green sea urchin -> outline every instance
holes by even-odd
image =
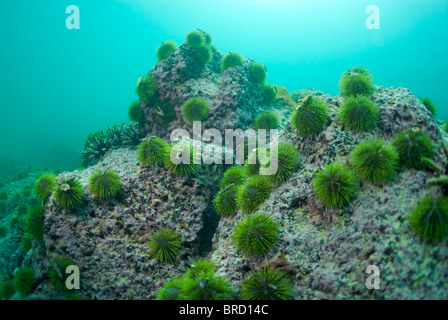
[[[238,209],[237,200],[238,187],[233,184],[231,184],[226,187],[218,192],[213,199],[213,203],[216,213],[221,216],[231,216],[236,213]]]
[[[293,298],[292,292],[293,286],[285,273],[271,267],[263,267],[258,270],[251,272],[246,280],[243,280],[241,294],[243,300],[292,300]]]
[[[250,71],[250,75],[253,82],[257,84],[262,84],[264,83],[267,76],[266,68],[263,64],[256,62],[252,62],[251,64]]]
[[[379,113],[377,106],[368,98],[363,96],[355,97],[350,97],[346,99],[343,103],[339,112],[339,117],[342,123],[351,130],[358,132],[363,132],[371,130],[376,127],[377,121],[378,121]]]
[[[163,228],[153,234],[149,243],[149,246],[151,257],[156,258],[160,262],[172,262],[176,259],[180,252],[182,241],[181,243],[181,238],[174,229],[167,228]]]
[[[265,213],[259,213],[252,216],[246,216],[239,221],[236,226],[233,240],[237,250],[249,256],[263,255],[271,251],[278,242],[280,227],[278,223],[270,216]]]
[[[292,114],[290,120],[291,126],[301,137],[306,137],[319,134],[325,127],[328,120],[329,114],[329,108],[327,104],[324,99],[315,96],[309,95],[303,100],[297,108]]]
[[[114,197],[117,194],[121,187],[121,180],[119,176],[116,172],[109,170],[99,170],[92,174],[89,180],[90,190],[92,194],[99,197],[104,200]]]
[[[264,83],[263,88],[262,96],[263,100],[263,103],[267,105],[271,104],[276,100],[277,96],[277,91],[276,86],[266,83]]]
[[[18,214],[23,216],[24,215],[28,214],[29,210],[29,205],[25,203],[23,203],[19,204],[16,208],[16,210]]]
[[[66,273],[67,268],[70,266],[76,266],[76,263],[72,259],[68,257],[62,256],[52,261],[48,274],[51,282],[56,288],[62,291],[70,291],[67,289],[66,282],[67,279],[70,275],[70,273]]]
[[[180,294],[184,284],[185,280],[182,278],[177,278],[166,282],[160,290],[156,298],[156,300],[179,300],[181,299]]]
[[[24,253],[25,255],[30,249],[31,251],[32,245],[32,235],[28,233],[25,233],[21,241],[21,246],[22,250]]]
[[[395,175],[399,157],[397,152],[394,147],[384,142],[384,140],[371,139],[371,140],[360,142],[354,149],[351,154],[351,161],[354,173],[361,180],[375,184],[384,183],[390,180]]]
[[[220,188],[225,188],[231,184],[233,184],[236,186],[243,184],[246,178],[246,172],[243,166],[241,166],[235,165],[237,166],[233,166],[226,170],[220,183]]]
[[[156,53],[158,62],[165,59],[173,52],[178,48],[177,44],[173,41],[169,40],[167,41],[163,41],[159,47],[157,48]]]
[[[237,204],[240,209],[245,213],[251,213],[255,211],[258,207],[261,204],[269,197],[271,190],[271,186],[268,180],[265,176],[251,176],[239,189],[237,195]]]
[[[181,292],[182,299],[187,300],[230,300],[232,296],[233,289],[229,280],[225,278],[213,276],[200,272],[196,279],[185,279]]]
[[[436,116],[437,112],[437,108],[436,105],[430,98],[426,97],[421,97],[420,100],[426,108],[430,111],[433,116]]]
[[[124,127],[123,134],[123,146],[126,147],[133,148],[137,147],[143,137],[142,134],[139,129],[137,124],[133,123],[135,124],[128,124]]]
[[[203,32],[194,30],[188,33],[187,33],[185,38],[187,43],[188,44],[193,47],[198,47],[204,44],[206,40]]]
[[[202,45],[193,49],[193,53],[192,53],[195,60],[202,66],[203,66],[209,62],[212,56],[212,54],[210,50],[210,47],[206,45]]]
[[[26,217],[26,228],[28,233],[32,235],[35,239],[41,242],[43,241],[44,231],[44,207],[39,205],[40,206],[36,206],[32,207]]]
[[[257,148],[253,150],[250,150],[248,153],[247,159],[244,166],[246,173],[247,176],[259,175],[260,173],[260,169],[262,164],[265,164],[269,162],[269,160],[270,152],[263,148]]]
[[[351,70],[347,70],[342,76],[339,84],[342,96],[347,97],[354,96],[352,97],[363,96],[369,96],[373,94],[374,88],[372,76],[366,69],[360,67],[356,67]]]
[[[431,242],[440,240],[444,238],[448,235],[448,200],[443,196],[436,198],[428,196],[419,201],[415,207],[411,212],[409,216],[410,224],[414,231],[418,234],[425,240]]]
[[[36,195],[42,200],[45,200],[49,198],[55,189],[57,185],[56,177],[54,174],[50,173],[45,173],[41,175],[40,175],[36,182],[35,183],[35,191]]]
[[[142,109],[139,101],[134,101],[136,102],[131,103],[128,110],[128,116],[131,121],[140,123],[143,119],[143,111]]]
[[[211,277],[213,276],[216,270],[216,264],[212,261],[205,258],[201,258],[194,262],[185,274],[185,277],[191,279],[198,279],[201,274]]]
[[[422,131],[414,131],[410,130],[406,132],[399,133],[393,138],[392,143],[398,152],[399,156],[399,163],[402,167],[410,169],[413,168],[419,170],[425,169],[425,164],[422,158],[432,158],[434,154],[434,148],[433,144],[431,140],[428,136],[424,135]]]
[[[136,92],[141,100],[152,101],[154,98],[157,92],[157,84],[153,77],[149,75],[145,76],[147,77],[141,78],[140,78],[136,87]]]
[[[75,179],[71,179],[67,181],[65,178],[63,180],[55,190],[54,195],[55,200],[59,205],[61,207],[65,209],[73,209],[79,206],[83,199],[84,191],[79,181]]]
[[[164,161],[166,168],[178,176],[185,177],[196,172],[199,167],[198,160],[199,160],[193,147],[186,141],[183,140],[171,146],[169,151],[166,155]]]
[[[98,161],[109,151],[115,146],[115,140],[116,138],[110,129],[105,131],[97,131],[89,134],[85,141],[84,150],[82,153],[83,155],[83,164],[86,168],[90,164]]]
[[[137,149],[137,159],[139,163],[143,166],[153,166],[164,162],[169,153],[170,149],[169,145],[165,140],[155,137],[145,138],[138,146]]]
[[[10,299],[14,294],[16,291],[14,287],[14,283],[13,280],[6,280],[0,284],[0,298],[6,300]]]
[[[21,268],[17,271],[13,281],[15,290],[20,293],[22,297],[28,296],[31,293],[35,278],[35,274],[34,270],[28,267],[24,267],[22,268]]]
[[[278,129],[278,128],[280,124],[280,119],[278,115],[274,112],[262,112],[256,117],[254,125],[254,129],[258,130],[259,129],[263,129],[267,130],[274,129]]]
[[[352,201],[356,194],[357,188],[357,180],[351,172],[350,169],[340,163],[331,163],[316,173],[313,179],[313,188],[316,198],[325,206],[331,208],[341,208],[347,205]]]
[[[300,157],[299,153],[297,149],[293,144],[285,142],[280,142],[277,147],[277,153],[274,153],[272,147],[270,151],[270,160],[267,164],[262,164],[260,168],[260,175],[264,175],[273,185],[278,186],[285,182],[292,174],[296,167],[298,166]],[[275,166],[273,161],[271,159],[272,157],[276,164]],[[273,169],[277,169],[274,173]]]
[[[231,53],[226,54],[222,57],[221,64],[221,71],[223,72],[229,68],[240,66],[242,65],[244,60],[243,56],[238,53],[233,52],[229,52]]]
[[[194,97],[189,99],[184,103],[182,111],[184,117],[187,122],[200,121],[205,121],[208,115],[209,107],[206,101],[202,99],[197,97]]]

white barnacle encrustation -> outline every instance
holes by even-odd
[[[305,97],[297,107],[296,110],[300,110],[299,109],[310,101],[312,97],[312,95],[309,95]]]
[[[69,190],[70,190],[70,186],[67,184],[63,184],[59,186],[60,190],[65,192]]]

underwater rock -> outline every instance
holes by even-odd
[[[83,291],[88,298],[109,299],[153,299],[165,279],[177,276],[186,268],[186,261],[201,254],[204,239],[198,238],[204,226],[204,215],[210,215],[212,197],[216,191],[222,173],[221,166],[202,166],[196,175],[184,178],[176,176],[162,166],[148,167],[139,167],[134,150],[118,149],[110,152],[97,164],[82,171],[66,172],[59,176],[67,179],[76,178],[86,191],[83,203],[80,207],[71,211],[60,208],[52,197],[45,208],[44,241],[45,254],[38,250],[34,252],[35,268],[45,273],[53,260],[62,256],[67,256],[74,260],[81,270]],[[162,227],[174,228],[181,237],[182,241],[181,257],[172,264],[162,264],[151,258],[148,245],[151,235]],[[122,188],[115,199],[103,200],[90,194],[88,185],[90,175],[98,170],[103,170],[112,168],[121,178]],[[221,152],[217,146],[216,152]]]
[[[154,114],[155,110],[152,104],[143,101],[142,105],[145,116],[144,130],[146,135],[156,135],[168,140],[170,133],[175,129],[182,128],[191,133],[192,129],[191,124],[186,122],[182,116],[182,106],[190,97],[199,97],[205,100],[209,105],[209,117],[203,123],[203,129],[214,128],[222,131],[228,128],[236,128],[244,130],[252,127],[255,117],[264,109],[270,109],[286,116],[281,117],[286,120],[291,111],[285,102],[280,99],[271,105],[264,105],[262,96],[263,84],[257,84],[251,81],[250,71],[252,60],[246,59],[241,66],[226,69],[222,74],[220,65],[222,54],[212,49],[212,59],[204,66],[198,65],[192,58],[192,48],[187,44],[182,44],[178,49],[151,69],[149,74],[156,80],[160,99],[171,102],[174,106],[176,116],[173,121],[163,124],[155,120]]]
[[[379,108],[381,121],[373,132],[356,134],[341,126],[336,114],[342,98],[321,94],[330,106],[329,126],[316,137],[301,138],[287,125],[279,139],[295,144],[302,154],[303,166],[282,185],[273,191],[268,200],[259,207],[257,212],[268,212],[282,226],[279,243],[271,253],[261,258],[249,258],[237,252],[232,240],[235,223],[244,216],[239,211],[235,216],[222,218],[213,240],[212,260],[216,262],[219,274],[231,278],[237,287],[252,269],[265,265],[275,265],[279,254],[285,257],[295,285],[294,296],[298,299],[448,299],[448,239],[433,246],[421,240],[410,228],[408,216],[418,200],[431,192],[426,185],[426,179],[433,177],[432,171],[402,170],[391,181],[380,186],[362,184],[357,198],[346,208],[339,210],[325,209],[313,195],[311,180],[317,170],[326,164],[337,161],[349,163],[349,154],[359,141],[373,137],[382,137],[390,141],[395,134],[410,129],[421,130],[430,137],[436,150],[433,160],[442,168],[447,167],[447,155],[444,151],[447,135],[434,121],[430,113],[407,88],[386,88],[378,86],[372,98]],[[366,268],[370,265],[378,266],[381,273],[381,283],[379,291],[366,289]]]

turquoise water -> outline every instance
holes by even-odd
[[[215,44],[221,52],[235,51],[267,65],[269,82],[286,87],[291,91],[306,88],[313,88],[337,95],[339,77],[345,69],[360,64],[371,71],[377,85],[408,87],[418,96],[428,96],[438,105],[438,118],[445,120],[448,116],[448,98],[445,93],[448,86],[448,35],[446,31],[448,0],[396,1],[385,0],[321,1],[256,0],[115,1],[56,0],[38,1],[27,0],[2,3],[0,14],[0,69],[0,134],[2,138],[0,153],[0,176],[13,169],[12,164],[17,163],[74,169],[80,165],[80,156],[85,138],[89,132],[105,128],[110,125],[127,121],[127,106],[137,98],[134,89],[137,79],[148,72],[156,62],[155,50],[162,41],[172,39],[181,44],[187,31],[199,28],[212,34]],[[377,5],[381,13],[381,30],[369,30],[365,27],[366,7],[372,4]],[[65,25],[66,15],[65,10],[68,5],[77,5],[80,10],[80,30],[68,30]]]

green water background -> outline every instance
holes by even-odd
[[[268,71],[268,82],[286,87],[291,91],[304,88],[313,88],[338,95],[338,81],[342,72],[351,66],[360,65],[370,69],[377,85],[410,88],[416,96],[429,96],[438,105],[438,118],[448,119],[448,65],[447,0],[354,0],[350,1],[288,0],[156,0],[104,1],[69,0],[23,1],[6,1],[0,5],[0,138],[0,176],[14,172],[18,164],[59,167],[69,170],[78,168],[84,140],[89,132],[105,128],[114,123],[127,122],[127,106],[137,98],[134,89],[137,79],[146,74],[156,62],[155,50],[162,41],[172,39],[180,45],[188,31],[199,28],[212,34],[215,46],[223,53],[235,51],[266,64]],[[366,7],[373,4],[381,9],[381,30],[369,30],[365,27]],[[68,30],[65,25],[66,15],[65,8],[69,5],[76,5],[80,8],[81,30]]]

